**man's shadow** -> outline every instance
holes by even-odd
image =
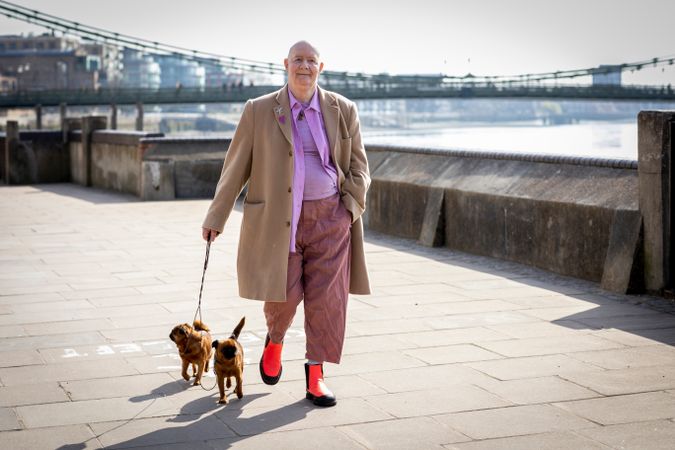
[[[166,418],[166,423],[188,423],[181,427],[171,426],[153,431],[122,442],[112,443],[104,448],[126,448],[179,443],[202,442],[208,440],[218,440],[219,448],[229,448],[235,443],[253,436],[273,430],[304,419],[312,408],[304,399],[255,416],[242,418],[243,409],[247,404],[270,394],[249,394],[238,400],[234,392],[228,392],[228,405],[217,404],[217,395],[211,395],[193,400],[182,406],[178,415]],[[177,383],[168,383],[147,394],[130,398],[132,402],[152,401],[153,399],[165,397],[167,392],[177,393],[186,390]],[[96,439],[102,438],[107,434],[128,425],[134,420],[143,420],[147,418],[132,418],[119,425],[97,435]],[[94,438],[80,443],[61,446],[56,450],[78,450],[86,448],[86,443]],[[105,444],[105,439],[101,439],[101,443]]]

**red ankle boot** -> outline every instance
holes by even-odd
[[[306,385],[306,398],[313,401],[315,405],[324,407],[333,406],[337,403],[335,396],[325,385],[323,377],[323,369],[322,364],[312,364],[312,365],[305,363]]]
[[[270,385],[276,385],[280,378],[282,373],[281,355],[283,343],[275,343],[271,342],[269,335],[267,335],[264,350],[259,365],[261,377],[264,383]]]

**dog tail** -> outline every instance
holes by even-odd
[[[241,330],[242,330],[245,323],[245,317],[242,317],[242,318],[237,326],[232,333],[231,338],[239,339],[237,338],[239,337]]]
[[[210,330],[208,326],[204,323],[198,319],[193,322],[193,324],[194,328],[198,331],[205,331],[209,332]]]

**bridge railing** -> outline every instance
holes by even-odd
[[[427,79],[422,83],[404,82],[352,81],[328,80],[323,86],[354,99],[419,98],[558,98],[624,100],[675,101],[675,92],[671,86],[656,87],[648,86],[565,85],[561,86],[476,83],[446,83],[441,80],[435,84]],[[0,93],[0,108],[33,107],[37,105],[48,106],[56,106],[61,104],[76,105],[137,104],[224,103],[240,102],[263,95],[281,87],[279,86],[255,86],[194,88],[187,87],[152,89],[130,88],[111,88],[67,90],[24,90]]]

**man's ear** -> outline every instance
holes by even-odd
[[[212,342],[212,348],[217,348],[219,344],[218,340],[216,340]]]
[[[284,65],[286,70],[288,70],[288,64],[289,66],[288,59],[289,58],[285,58],[284,61]]]
[[[322,62],[321,61],[319,68],[319,73],[321,73],[322,72],[324,67],[324,63]]]

